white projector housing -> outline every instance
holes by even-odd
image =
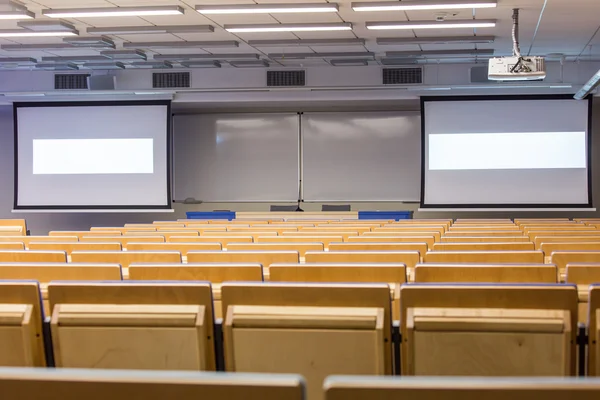
[[[510,72],[520,59],[514,56],[512,57],[494,57],[489,60],[488,75],[488,80],[507,81],[516,81],[539,80],[546,78],[545,63],[544,58],[535,56],[527,57],[523,57],[521,63],[530,71],[520,71]]]

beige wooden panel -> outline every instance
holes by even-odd
[[[424,258],[424,262],[429,263],[544,263],[544,254],[540,251],[433,251],[425,254]]]
[[[227,232],[237,232],[241,234],[250,233],[275,233],[280,236],[283,232],[297,232],[299,228],[293,227],[282,227],[272,226],[255,226],[247,228],[227,227]]]
[[[535,238],[542,236],[558,236],[565,237],[574,236],[578,237],[585,236],[590,236],[595,237],[600,236],[600,231],[594,230],[587,230],[580,229],[576,230],[571,230],[541,231],[529,231],[528,235],[531,240],[535,241]]]
[[[9,338],[17,339],[17,343],[12,341],[8,342],[6,335],[0,334],[6,340],[0,341],[0,358],[4,361],[21,359],[20,365],[3,364],[3,366],[40,367],[46,367],[46,359],[44,349],[44,341],[43,337],[41,300],[39,287],[36,282],[16,282],[4,281],[0,283],[0,305],[27,305],[31,306],[29,321],[19,337],[9,334]],[[4,400],[8,394],[0,390],[2,394],[2,399]],[[2,325],[9,325],[5,319],[8,316],[4,316]],[[21,352],[20,357],[14,352]]]
[[[388,225],[383,227],[377,228],[372,231],[376,232],[434,232],[438,232],[442,235],[446,230],[446,225],[416,225],[412,224],[407,226],[399,225]]]
[[[189,251],[203,251],[212,250],[219,251],[223,249],[220,243],[182,243],[184,242],[176,243],[171,242],[169,243],[140,243],[130,242],[127,246],[127,251],[175,251],[179,252],[185,257]]]
[[[25,247],[23,242],[0,242],[0,250],[25,250]]]
[[[0,303],[0,364],[4,367],[35,367],[35,361],[33,357],[36,331],[32,325],[33,304],[12,304]]]
[[[176,221],[153,221],[152,225],[163,227],[161,226],[174,226],[181,227],[185,226],[185,223]]]
[[[233,306],[229,308],[224,327],[227,339],[225,356],[228,370],[235,371],[275,373],[299,373],[306,379],[307,397],[312,400],[323,400],[323,380],[331,374],[384,375],[383,340],[383,309],[371,308],[297,307]],[[343,358],[332,356],[334,354],[344,354]],[[348,348],[353,349],[349,354]]]
[[[35,280],[43,284],[56,280],[121,280],[121,270],[119,264],[85,263],[4,263],[0,265],[0,279],[11,280],[21,279],[24,280]]]
[[[67,263],[67,254],[63,251],[38,251],[16,250],[0,250],[0,263],[5,262],[56,262]]]
[[[332,231],[326,230],[328,231],[316,232],[308,232],[304,231],[292,232],[283,232],[281,236],[307,236],[311,237],[318,236],[341,236],[345,242],[349,236],[358,236],[358,232],[354,231]],[[257,236],[267,236],[262,234]]]
[[[529,224],[548,224],[577,223],[576,221],[572,221],[568,218],[527,218],[523,219],[514,219],[514,223],[518,225]]]
[[[205,225],[187,224],[185,228],[186,229],[176,229],[179,230],[185,230],[189,229],[198,230],[201,234],[205,232],[223,232],[227,231],[227,226],[223,225]]]
[[[64,251],[69,255],[74,251],[121,251],[121,244],[116,242],[32,242],[28,245],[30,250],[41,250],[46,251],[51,250]]]
[[[488,237],[499,236],[524,236],[523,232],[519,230],[490,231],[486,230],[465,231],[459,230],[461,231],[449,231],[444,234],[444,237],[467,237],[484,236]]]
[[[434,251],[515,251],[534,250],[534,246],[533,242],[485,242],[463,243],[455,243],[443,242],[441,243],[436,243],[432,246]]]
[[[568,263],[566,271],[566,283],[573,283],[577,285],[585,286],[597,283],[600,283],[600,263]]]
[[[193,281],[208,281],[212,283],[221,283],[227,281],[263,281],[262,266],[257,263],[209,263],[205,264],[196,263],[192,264],[131,264],[129,270],[130,276],[130,280],[160,280]]]
[[[441,238],[441,242],[452,243],[474,243],[497,242],[531,242],[530,238],[526,236],[480,236],[468,237],[458,236],[452,237],[444,236]]]
[[[403,353],[409,359],[407,371],[402,371],[407,375],[428,376],[557,376],[569,376],[570,362],[569,346],[576,333],[570,331],[570,316],[568,310],[540,310],[451,308],[414,308],[410,307],[407,314],[408,354]]]
[[[263,242],[259,243],[233,243],[229,244],[227,250],[230,251],[297,251],[300,257],[304,257],[307,251],[324,251],[324,245],[321,243],[300,243],[296,242],[288,243],[276,243]]]
[[[600,241],[595,242],[559,242],[541,243],[540,248],[546,255],[549,255],[556,251],[600,251]]]
[[[307,227],[315,227],[317,224],[309,222],[299,222],[279,221],[274,221],[269,224],[270,225],[277,227],[294,227],[299,229],[297,230],[301,230],[298,228]]]
[[[74,251],[71,255],[72,262],[91,263],[115,263],[121,265],[124,279],[128,278],[128,268],[131,263],[181,263],[181,253],[174,251],[125,251],[115,252],[111,251],[97,252],[88,252]]]
[[[385,374],[392,374],[392,368],[390,292],[388,285],[382,284],[337,284],[299,283],[243,283],[223,283],[222,288],[222,305],[223,315],[227,315],[227,311],[230,306],[244,305],[256,306],[305,307],[371,307],[382,308],[384,312],[383,316],[384,368]],[[227,343],[227,331],[225,339]],[[228,351],[227,344],[225,351]]]
[[[428,245],[428,249],[432,247],[436,240],[434,236],[351,236],[345,241],[351,243],[425,243]]]
[[[65,282],[57,283],[49,283],[48,290],[49,303],[52,314],[57,304],[86,304],[129,305],[199,305],[205,307],[205,314],[203,323],[207,332],[212,332],[213,328],[212,297],[211,288],[209,282],[189,282],[184,284],[173,282],[152,283],[132,282],[125,283],[113,282],[96,283],[92,282],[85,283]],[[215,370],[214,346],[213,335],[206,335],[205,340],[205,364],[208,370]]]
[[[385,283],[396,283],[400,284],[406,282],[406,268],[404,264],[382,263],[308,263],[304,264],[271,264],[270,281],[291,282],[343,282],[370,283],[374,282]]]
[[[258,226],[269,225],[269,219],[235,219],[230,221],[226,220],[210,220],[208,223],[218,225],[239,225]]]
[[[388,224],[394,221],[392,220],[360,220],[356,221],[340,221],[320,222],[315,225],[322,226],[329,226],[348,225],[365,227],[367,226],[372,228],[375,227],[380,227]]]
[[[547,264],[513,264],[507,265],[499,264],[470,264],[466,265],[462,264],[418,264],[415,268],[415,282],[420,283],[431,282],[440,283],[444,282],[451,283],[463,282],[486,283],[557,283],[557,269],[555,265]]]
[[[407,220],[391,221],[389,225],[401,225],[399,226],[406,225],[442,225],[448,228],[454,223],[451,219],[409,219]]]
[[[461,218],[457,218],[454,222],[454,224],[465,224],[463,223],[470,224],[512,224],[513,222],[512,220],[507,218],[489,219],[481,219]]]
[[[410,377],[383,380],[377,377],[356,377],[335,377],[327,380],[325,386],[325,400],[374,400],[474,400],[489,399],[498,400],[502,399],[523,400],[531,399],[558,400],[570,399],[587,400],[596,400],[600,394],[600,382],[592,381],[574,378],[570,379],[541,379],[533,377],[528,379],[520,378],[515,379],[503,378],[500,383],[497,378],[478,378],[475,386],[472,379],[461,379]]]
[[[26,227],[26,220],[24,219],[0,219],[0,227],[19,227],[22,234],[22,235],[26,235],[27,228]]]
[[[525,284],[511,285],[480,284],[476,285],[431,284],[423,285],[415,284],[413,285],[403,285],[400,290],[401,314],[400,326],[403,338],[408,338],[407,323],[407,314],[408,308],[450,308],[497,309],[564,310],[569,311],[570,325],[570,332],[577,332],[577,317],[578,301],[577,290],[574,286],[566,285],[529,285]],[[569,375],[577,374],[576,361],[576,342],[571,339],[569,357]],[[402,371],[409,371],[410,360],[406,357],[402,357]],[[412,346],[407,340],[402,343],[402,354],[409,354],[408,346]]]
[[[76,236],[80,241],[83,236],[96,236],[100,237],[109,236],[120,236],[121,232],[117,230],[111,231],[53,231],[49,232],[49,236]]]
[[[600,242],[600,235],[596,236],[589,236],[536,236],[533,241],[535,245],[536,249],[540,249],[543,242],[544,243],[553,243],[558,242],[562,243],[575,242]]]
[[[204,238],[205,237],[251,237],[255,241],[257,237],[264,236],[278,236],[277,232],[272,231],[268,232],[248,232],[244,231],[224,232],[213,232],[207,231],[203,233]],[[284,232],[284,234],[295,234],[298,232]]]
[[[123,236],[136,236],[140,237],[145,236],[156,236],[163,237],[166,239],[173,236],[188,236],[192,237],[199,236],[199,233],[196,231],[173,231],[139,232],[128,232]]]
[[[310,221],[319,220],[358,220],[358,211],[344,212],[318,212],[306,211],[302,213],[294,212],[237,212],[236,215],[237,219],[242,219],[249,220],[253,219],[258,220],[264,220],[281,219],[297,221],[312,220]]]
[[[531,232],[548,231],[559,231],[576,232],[583,231],[590,232],[595,232],[600,233],[595,227],[591,226],[587,226],[582,224],[578,225],[571,224],[569,225],[560,226],[556,225],[535,225],[533,226],[529,225],[525,225],[521,226],[522,231],[527,235]]]
[[[440,241],[442,237],[442,233],[435,231],[407,231],[389,230],[385,230],[387,231],[368,232],[361,236],[390,236],[394,237],[405,236],[413,237],[432,236],[434,237],[436,242]]]
[[[128,243],[133,242],[155,242],[159,243],[161,242],[165,242],[165,238],[162,236],[158,236],[154,235],[152,236],[117,236],[97,237],[91,236],[93,237],[85,236],[81,237],[81,242],[116,242],[121,244],[123,248],[126,248]]]
[[[213,262],[222,263],[259,263],[263,266],[265,274],[272,263],[299,263],[299,253],[296,251],[229,251],[223,252],[206,251],[202,252],[188,252],[188,263],[209,263]]]
[[[369,226],[358,226],[342,224],[337,224],[334,226],[330,226],[322,225],[315,228],[306,227],[299,230],[302,232],[325,233],[330,232],[338,232],[336,231],[344,232],[349,231],[356,232],[361,235],[372,230]]]
[[[140,370],[206,370],[206,356],[205,339],[208,333],[204,324],[205,305],[134,305],[58,304],[54,307],[51,323],[53,350],[56,367],[63,368],[133,369]]]
[[[598,312],[600,308],[600,286],[596,285],[592,285],[589,289],[589,301],[588,318],[587,322],[589,338],[588,345],[588,353],[587,376],[596,376],[600,375],[600,365],[597,364],[600,362],[600,356],[599,352],[600,346],[600,328]]]
[[[170,243],[220,243],[223,248],[227,248],[229,243],[252,243],[253,241],[252,236],[202,236],[198,237],[180,236],[172,236],[166,240]]]
[[[425,242],[418,243],[380,242],[347,242],[343,243],[331,243],[328,250],[332,252],[339,251],[418,251],[422,256],[428,251],[428,244]]]
[[[329,248],[330,243],[335,242],[339,242],[343,241],[343,236],[328,236],[316,235],[314,236],[281,236],[273,237],[265,236],[267,237],[260,236],[255,239],[255,242],[260,243],[268,242],[269,243],[304,243],[308,242],[313,243],[322,243],[325,249]]]
[[[91,234],[100,234],[108,232],[107,235],[114,235],[117,231],[119,235],[120,234],[124,234],[128,232],[155,232],[157,228],[149,224],[142,226],[127,226],[127,223],[125,227],[91,227],[89,232],[94,232]]]
[[[573,263],[596,263],[600,262],[600,251],[558,251],[551,253],[550,258],[551,262],[557,265],[560,274],[565,274],[566,272],[567,265]]]
[[[79,240],[77,236],[2,236],[0,239],[1,242],[17,242],[24,243],[25,247],[27,248],[30,242],[41,242],[45,241],[58,242],[76,242]]]
[[[520,231],[519,227],[515,225],[501,225],[496,225],[454,225],[449,228],[449,232],[473,231]]]
[[[403,263],[409,268],[413,268],[420,260],[420,256],[418,251],[347,251],[345,252],[340,251],[336,252],[310,252],[306,253],[306,263]]]

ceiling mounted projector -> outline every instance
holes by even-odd
[[[513,27],[512,31],[513,45],[513,56],[509,57],[494,57],[489,60],[488,75],[488,80],[505,81],[519,81],[542,80],[546,77],[545,62],[544,57],[534,56],[522,56],[520,51],[518,37],[518,25],[519,9],[513,9]]]

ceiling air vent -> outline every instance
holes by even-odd
[[[160,88],[191,88],[191,83],[190,72],[168,72],[164,73],[153,73],[153,88],[157,89]]]
[[[88,89],[88,80],[89,74],[54,74],[54,86],[55,90],[67,90]]]
[[[408,68],[383,68],[383,84],[387,85],[414,84],[423,84],[422,69],[419,67],[412,67]]]
[[[305,71],[300,70],[298,71],[267,71],[267,87],[300,86],[306,86]]]

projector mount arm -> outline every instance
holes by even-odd
[[[513,23],[512,33],[513,45],[513,56],[517,57],[518,59],[517,63],[511,68],[510,73],[531,72],[531,70],[528,66],[523,63],[523,61],[532,61],[521,56],[519,44],[519,9],[516,7],[513,11],[513,17],[512,15]]]

